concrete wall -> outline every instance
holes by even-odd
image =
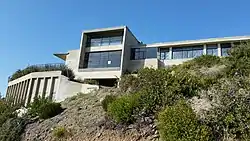
[[[131,47],[136,46],[140,43],[139,42],[128,28],[126,28],[125,31],[124,47],[124,48],[122,56],[122,72],[125,72],[126,70],[130,71],[131,63],[130,65],[131,60],[130,62],[131,52]],[[141,63],[139,62],[138,62],[139,64],[138,65]]]
[[[99,88],[99,86],[86,84],[83,84],[75,82],[69,81],[67,77],[63,76],[61,76],[60,79],[60,83],[59,88],[56,95],[55,96],[55,101],[60,102],[66,99],[67,98],[72,96],[75,95],[80,92],[84,93],[88,93],[94,90],[98,90]]]
[[[7,100],[14,104],[15,105],[20,104],[24,106],[26,106],[30,103],[34,101],[34,98],[41,97],[45,98],[46,97],[47,97],[52,100],[58,102],[62,101],[66,98],[74,95],[78,93],[78,92],[82,92],[86,93],[98,88],[100,87],[96,86],[84,84],[69,81],[67,77],[61,75],[61,71],[51,71],[49,72],[34,72],[12,81],[8,83],[7,94]]]
[[[8,83],[8,88],[12,90],[7,93],[8,100],[13,102],[11,103],[15,104],[27,105],[31,102],[33,102],[34,98],[39,97],[50,97],[50,99],[54,99],[54,95],[56,94],[57,89],[59,85],[59,79],[61,75],[61,71],[52,71],[48,72],[34,72],[12,81]]]
[[[79,51],[81,50],[72,50],[67,53],[69,53],[66,58],[65,64],[75,72],[75,73],[78,72],[78,64],[79,62],[78,61],[80,57],[80,52]]]

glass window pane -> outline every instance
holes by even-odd
[[[157,58],[157,48],[147,48],[146,51],[146,58]]]
[[[102,44],[100,45],[104,46],[108,46],[110,41],[110,38],[102,38]]]
[[[121,59],[121,51],[116,51],[112,52],[109,52],[108,67],[120,67]]]
[[[117,36],[119,37],[110,37],[110,45],[117,45],[122,44],[122,36]]]
[[[209,55],[219,56],[218,55],[218,48],[217,44],[213,44],[211,45],[207,45],[207,50],[206,54]]]
[[[183,58],[183,54],[182,56],[183,53],[182,50],[181,50],[177,48],[173,48],[173,59],[182,59]]]
[[[91,39],[91,46],[100,46],[101,44],[101,39]]]

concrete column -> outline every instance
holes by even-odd
[[[16,95],[15,98],[15,103],[14,101],[15,105],[19,104],[20,91],[21,87],[20,89],[21,85],[21,83],[20,81],[17,85]]]
[[[39,91],[41,82],[41,78],[38,78],[37,81],[35,94],[35,98],[38,98],[39,96]]]
[[[21,104],[23,95],[23,89],[24,81],[23,81],[21,82],[20,83],[20,89],[19,87],[20,90],[19,91],[18,104]]]
[[[173,59],[173,56],[172,58],[173,54],[172,47],[170,47],[169,50],[169,59]]]
[[[36,77],[34,80],[32,92],[31,99],[30,103],[31,102],[33,102],[36,95],[37,82],[38,80]]]
[[[55,85],[55,79],[57,78],[53,77],[51,79],[51,84],[50,88],[49,99],[52,100],[53,100],[53,97]]]
[[[24,105],[24,101],[25,93],[25,89],[26,87],[25,86],[27,82],[27,81],[28,80],[22,82],[22,88],[20,102],[23,107]]]
[[[218,44],[218,55],[219,57],[222,56],[221,44],[219,42]]]
[[[29,105],[32,99],[32,95],[35,81],[35,79],[30,79],[30,83],[28,91],[28,97],[25,105],[26,105],[27,107],[28,103]]]
[[[207,53],[207,46],[208,45],[204,44],[203,49],[203,55],[206,55]]]
[[[42,92],[42,98],[46,98],[45,95],[46,97],[46,93],[48,82],[48,78],[45,77],[44,80]]]
[[[11,105],[14,105],[16,93],[16,84],[14,84],[13,87],[12,99],[11,103],[13,104]]]
[[[52,82],[52,77],[47,77],[47,85],[45,97],[46,98],[50,97],[50,93]]]
[[[24,102],[24,106],[28,106],[26,105],[28,100],[28,95],[30,84],[30,79],[28,79],[26,84],[25,93]]]

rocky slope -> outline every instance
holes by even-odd
[[[53,140],[74,141],[136,141],[159,140],[158,138],[159,136],[153,121],[154,117],[147,117],[137,122],[137,124],[129,125],[117,125],[111,120],[107,118],[103,109],[102,110],[101,101],[106,95],[113,93],[117,93],[118,89],[109,88],[105,88],[90,94],[79,94],[62,102],[62,106],[66,109],[61,114],[49,119],[41,121],[42,120],[35,120],[26,126],[24,133],[22,136],[22,141],[49,141]],[[58,127],[64,127],[68,132],[66,136],[62,138],[56,138],[53,134],[53,130]]]

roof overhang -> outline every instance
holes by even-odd
[[[67,55],[70,53],[55,53],[54,56],[55,56],[65,61],[66,61]]]
[[[168,47],[175,46],[186,45],[203,44],[209,43],[224,42],[230,42],[244,40],[250,40],[250,36],[235,36],[237,37],[232,37],[216,38],[205,39],[195,40],[180,41],[170,42],[157,43],[151,44],[147,44],[146,47]]]

